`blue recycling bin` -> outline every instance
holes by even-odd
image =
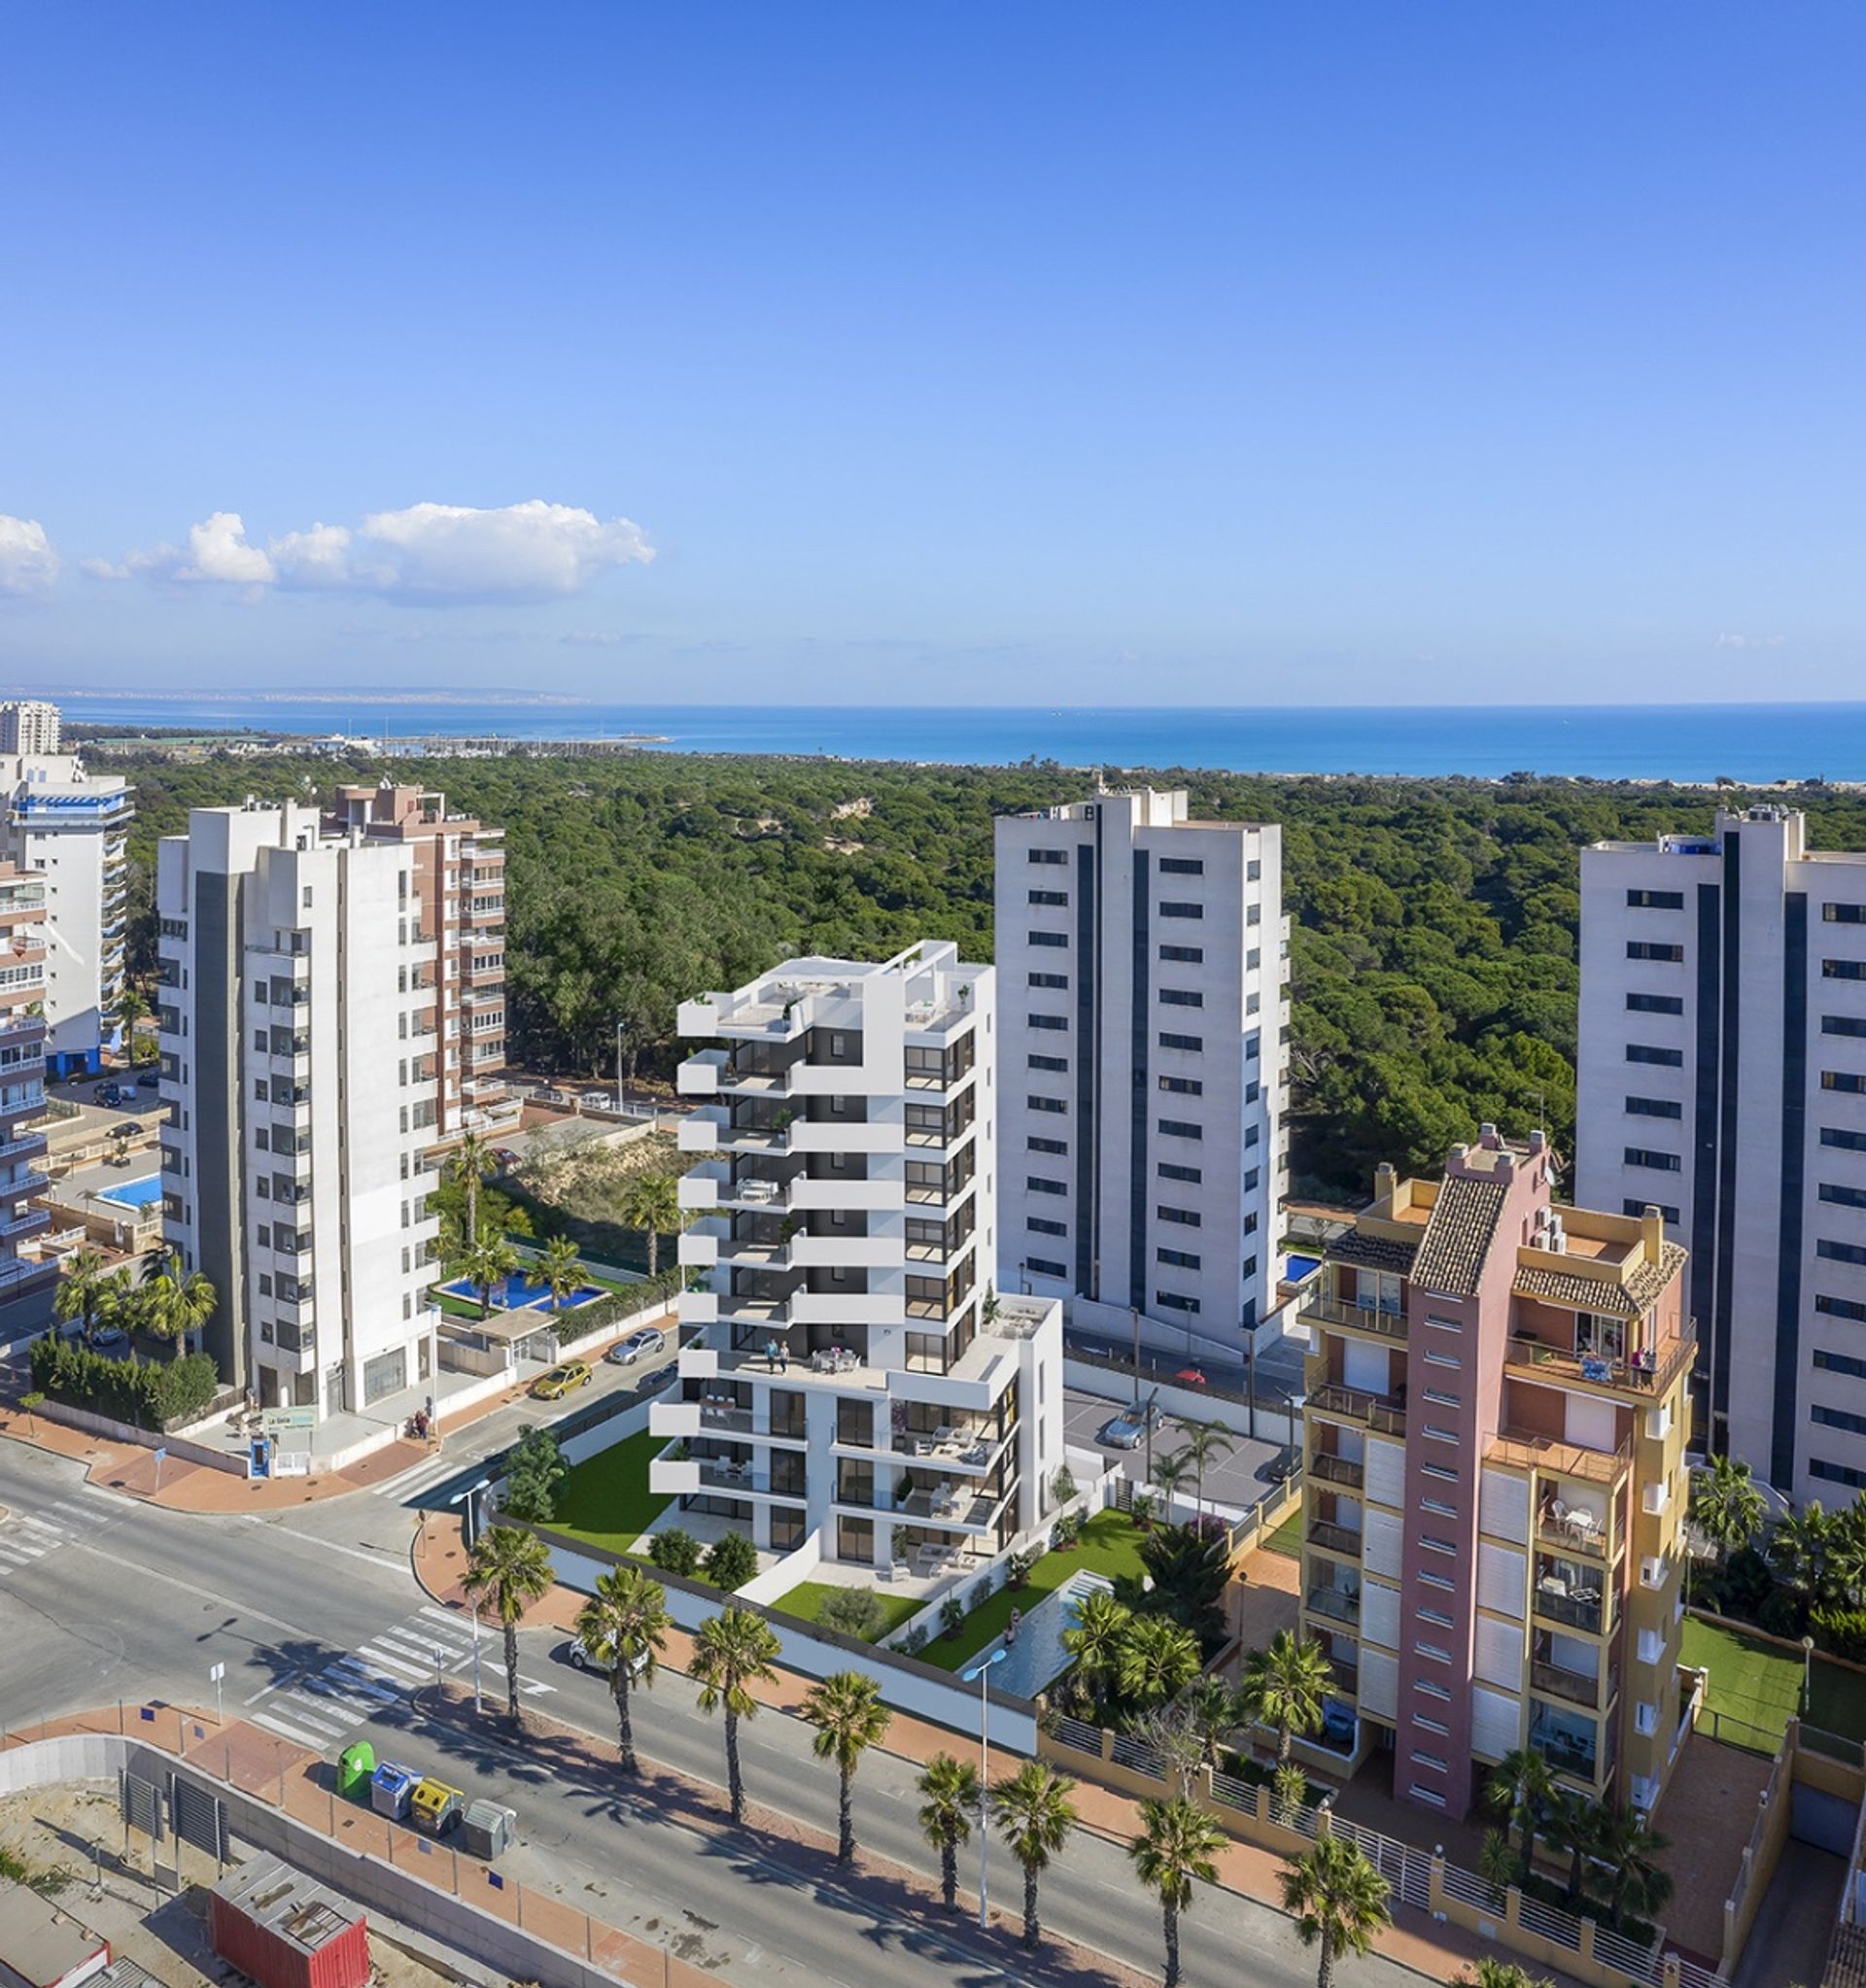
[[[374,1812],[398,1821],[408,1818],[413,1791],[422,1779],[421,1771],[385,1761],[378,1765],[371,1779],[371,1805]]]

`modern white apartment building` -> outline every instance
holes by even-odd
[[[998,1262],[1006,1285],[1141,1314],[1153,1341],[1183,1347],[1187,1333],[1235,1352],[1239,1325],[1254,1325],[1271,1311],[1277,1280],[1275,1216],[1287,1170],[1288,930],[1281,904],[1281,830],[1273,825],[1191,821],[1185,792],[1117,792],[996,823],[995,938],[1001,1018],[998,1059],[1005,1177]]]
[[[91,773],[80,756],[56,752],[57,710],[48,705],[0,706],[0,791],[6,796],[0,858],[43,877],[46,894],[47,954],[43,997],[48,1031],[46,1062],[55,1077],[99,1068],[103,1049],[119,1042],[126,910],[125,840],[133,808],[124,778]],[[34,745],[5,743],[8,736]]]
[[[222,1305],[205,1337],[225,1381],[251,1388],[265,1406],[309,1406],[320,1415],[374,1410],[397,1393],[430,1385],[437,1360],[425,1295],[436,1224],[426,1208],[450,1094],[448,1052],[461,1049],[460,945],[442,904],[448,871],[430,864],[421,839],[372,835],[364,822],[322,823],[312,807],[290,804],[191,810],[188,834],[160,842],[157,889],[160,960],[165,1242],[217,1285]]]
[[[826,1559],[925,1573],[954,1557],[989,1553],[1046,1517],[1063,1452],[1060,1306],[993,1289],[996,1164],[993,970],[961,962],[951,944],[925,943],[878,965],[816,957],[792,960],[743,988],[681,1005],[679,1034],[711,1044],[680,1066],[681,1093],[707,1100],[680,1127],[681,1148],[700,1156],[680,1184],[681,1205],[696,1218],[679,1245],[682,1262],[707,1274],[712,1288],[681,1298],[682,1328],[702,1328],[679,1354],[680,1395],[654,1403],[650,1426],[671,1444],[651,1465],[652,1488],[733,1522],[766,1551],[788,1552],[817,1533]]]
[[[1711,833],[1667,835],[1647,843],[1602,843],[1582,851],[1577,1200],[1611,1212],[1659,1205],[1671,1235],[1690,1248],[1688,1311],[1695,1316],[1711,1447],[1741,1457],[1786,1494],[1801,1500],[1866,1484],[1866,855],[1811,851],[1801,812],[1764,805],[1738,814],[1719,810]]]
[[[36,1127],[46,1112],[43,1085],[47,1025],[43,1011],[45,957],[45,886],[39,876],[0,863],[0,1319],[17,1319],[15,1308],[27,1299],[40,1303],[58,1273],[55,1263],[21,1260],[19,1247],[51,1228],[51,1212],[30,1204],[48,1185],[44,1165],[48,1136]],[[13,1335],[0,1325],[0,1338]]]

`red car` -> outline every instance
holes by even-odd
[[[1207,1378],[1199,1369],[1190,1367],[1178,1371],[1174,1378],[1180,1384],[1191,1387],[1202,1388],[1208,1385]]]

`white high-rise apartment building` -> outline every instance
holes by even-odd
[[[58,706],[51,703],[30,701],[0,702],[0,755],[56,755],[60,752],[61,714]]]
[[[1152,1342],[1183,1349],[1188,1332],[1235,1354],[1238,1332],[1270,1313],[1276,1285],[1275,1217],[1287,1171],[1288,929],[1281,903],[1281,830],[1273,825],[1191,821],[1185,793],[1137,790],[998,820],[996,832],[995,939],[1001,1012],[999,1058],[1004,1179],[998,1262],[1006,1285],[1140,1315]]]
[[[322,825],[314,809],[294,804],[191,810],[188,834],[159,844],[157,895],[162,1000],[165,1242],[215,1284],[222,1301],[205,1338],[225,1381],[251,1388],[265,1406],[304,1406],[326,1415],[373,1409],[403,1390],[431,1388],[437,1357],[425,1294],[437,1222],[426,1212],[435,1155],[463,1083],[462,931],[445,898],[464,889],[443,840],[371,831],[403,816],[390,794],[375,824],[366,806],[345,806],[341,821]],[[425,810],[439,828],[449,824],[437,795]]]
[[[654,1403],[649,1426],[673,1443],[649,1467],[652,1488],[733,1523],[766,1551],[788,1552],[817,1533],[826,1559],[923,1573],[966,1554],[988,1555],[1046,1517],[1064,1454],[1060,1306],[994,1290],[993,971],[960,961],[950,943],[925,943],[881,964],[796,958],[740,990],[681,1005],[679,1034],[713,1044],[680,1065],[680,1092],[708,1100],[680,1125],[680,1147],[700,1158],[680,1183],[680,1202],[696,1218],[680,1243],[681,1261],[708,1274],[711,1289],[681,1298],[682,1327],[703,1329],[679,1354],[681,1395]]]
[[[119,1044],[126,919],[125,841],[133,807],[123,777],[93,774],[77,754],[57,752],[58,711],[50,704],[0,705],[0,790],[5,796],[0,859],[44,878],[47,950],[44,990],[47,1068],[54,1078],[100,1067],[102,1051]]]
[[[1710,1448],[1734,1455],[1797,1501],[1866,1484],[1866,855],[1809,850],[1801,812],[1761,805],[1739,814],[1719,810],[1711,833],[1665,835],[1648,843],[1599,843],[1582,851],[1577,1201],[1617,1213],[1659,1207],[1672,1236],[1690,1248],[1686,1309],[1696,1317]]]

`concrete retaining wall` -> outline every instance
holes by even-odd
[[[1158,1391],[1158,1408],[1164,1417],[1203,1422],[1218,1422],[1237,1436],[1244,1436],[1251,1422],[1248,1404],[1224,1395],[1142,1377],[1141,1400]],[[1131,1379],[1101,1366],[1064,1355],[1064,1384],[1124,1405],[1131,1397]],[[1257,1439],[1268,1443],[1288,1445],[1297,1440],[1292,1416],[1260,1400],[1254,1417]],[[1159,1454],[1160,1432],[1156,1430],[1156,1454]]]
[[[104,1439],[136,1444],[148,1449],[164,1448],[172,1459],[204,1465],[242,1477],[247,1475],[246,1457],[173,1434],[160,1434],[91,1412],[74,1408],[49,1398],[34,1411],[42,1418]]]

